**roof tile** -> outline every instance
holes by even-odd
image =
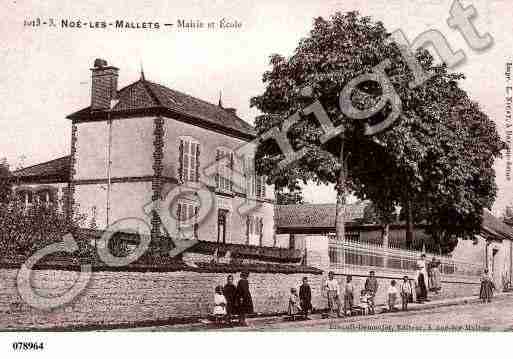
[[[20,169],[13,172],[13,176],[20,178],[35,177],[56,177],[64,179],[68,179],[70,174],[71,156],[67,156],[59,158],[53,160],[31,166]]]
[[[167,109],[227,129],[236,131],[249,137],[253,137],[257,134],[252,126],[241,119],[234,113],[224,108],[172,89],[159,84],[148,81],[143,78],[117,91],[118,93],[118,101],[112,109],[111,113],[136,110],[144,110],[159,107]],[[89,107],[69,115],[68,118],[72,118],[90,113]]]

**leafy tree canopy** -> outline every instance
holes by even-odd
[[[303,198],[302,193],[300,190],[286,191],[282,189],[276,191],[276,201],[278,205],[302,204],[304,203],[304,199]]]
[[[11,184],[9,180],[11,175],[6,159],[2,159],[0,162],[0,203],[4,203],[8,202],[11,192]]]
[[[270,59],[271,69],[264,73],[263,80],[266,87],[262,95],[251,98],[251,104],[263,113],[254,122],[259,135],[276,125],[280,127],[286,118],[309,105],[316,99],[320,101],[334,125],[343,124],[345,128],[344,151],[347,155],[342,161],[339,157],[340,137],[321,145],[320,136],[324,134],[313,116],[305,116],[288,131],[288,138],[295,149],[302,147],[307,148],[307,154],[287,168],[281,170],[277,165],[284,157],[276,143],[271,140],[259,145],[256,158],[256,169],[278,187],[295,187],[301,182],[336,183],[343,161],[347,167],[346,185],[361,199],[370,199],[382,213],[391,213],[395,205],[412,201],[416,221],[431,224],[433,233],[438,240],[446,240],[454,235],[469,236],[480,230],[482,208],[491,208],[496,196],[494,161],[505,147],[498,134],[495,125],[459,85],[459,80],[464,79],[464,74],[449,72],[445,64],[437,64],[426,49],[417,50],[415,55],[424,70],[433,72],[434,76],[419,86],[411,88],[407,85],[415,78],[395,43],[387,41],[390,35],[379,21],[375,22],[355,12],[334,14],[330,19],[316,18],[308,36],[300,41],[294,53],[288,58],[274,53]],[[363,124],[380,122],[391,112],[390,104],[367,120],[356,120],[345,115],[339,108],[339,94],[348,82],[360,75],[372,72],[373,68],[388,58],[390,64],[385,71],[402,103],[402,114],[390,129],[373,136],[365,136]],[[364,82],[352,93],[352,104],[359,109],[369,108],[379,101],[382,93],[381,87],[376,82]],[[309,85],[314,95],[306,97],[302,89]]]

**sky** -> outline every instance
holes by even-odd
[[[490,0],[460,1],[463,6],[473,5],[478,13],[473,22],[479,33],[489,33],[495,41],[487,50],[476,52],[467,45],[460,33],[447,25],[452,0],[346,0],[342,1],[320,0],[267,0],[253,1],[231,0],[192,0],[188,1],[158,0],[131,2],[118,0],[102,1],[2,1],[4,13],[0,26],[0,86],[0,158],[6,157],[12,167],[20,164],[20,155],[26,158],[21,162],[26,166],[70,154],[70,124],[65,116],[90,104],[90,69],[95,58],[101,58],[120,68],[119,81],[120,88],[139,79],[142,64],[146,78],[216,104],[221,90],[224,107],[235,107],[240,117],[251,123],[259,111],[249,107],[249,99],[263,92],[262,74],[269,68],[269,56],[274,53],[290,56],[299,42],[311,30],[313,18],[354,10],[383,22],[390,32],[401,29],[411,41],[425,30],[436,29],[446,37],[453,50],[464,50],[466,61],[453,69],[467,76],[460,84],[496,123],[500,134],[505,138],[505,64],[513,59],[512,14],[511,0]],[[123,29],[61,28],[60,23],[62,19],[70,21],[99,21],[160,22],[160,29]],[[505,158],[496,163],[496,177],[500,192],[493,209],[496,214],[513,201],[513,184],[505,178]],[[223,19],[243,23],[238,29],[176,29],[177,20],[219,23]],[[307,186],[304,190],[305,199],[312,203],[335,202],[335,193],[331,186]],[[45,20],[53,17],[59,26],[53,28],[24,26],[24,20]],[[164,27],[163,23],[174,23],[175,27]]]

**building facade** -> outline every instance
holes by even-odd
[[[147,80],[142,72],[139,80],[121,89],[117,88],[119,69],[108,65],[106,61],[97,58],[92,69],[91,102],[89,106],[68,116],[72,130],[70,156],[15,172],[17,194],[30,202],[35,195],[50,193],[49,198],[69,198],[70,206],[74,213],[86,216],[86,221],[99,229],[125,229],[123,222],[129,219],[140,219],[146,223],[136,229],[157,237],[166,235],[172,238],[193,238],[208,241],[266,246],[274,246],[274,191],[272,186],[266,185],[264,179],[254,173],[254,146],[250,143],[255,137],[255,129],[237,116],[235,109],[212,104]],[[180,223],[189,223],[198,217],[201,204],[200,190],[211,193],[210,207],[200,223],[181,226]],[[162,215],[172,218],[177,226],[165,226],[170,221],[162,221]],[[168,207],[160,211],[154,210],[163,203]],[[51,176],[58,172],[58,181],[52,181]],[[30,178],[34,171],[38,176]],[[172,194],[172,200],[165,201]],[[56,163],[61,167],[52,168]]]

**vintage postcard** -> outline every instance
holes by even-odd
[[[513,4],[508,0],[389,0],[355,1],[288,0],[98,1],[21,1],[4,1],[0,37],[0,106],[0,331],[5,333],[82,332],[277,332],[501,332],[513,330],[513,245],[512,120]],[[9,352],[45,352],[46,341],[18,338],[8,342]]]

